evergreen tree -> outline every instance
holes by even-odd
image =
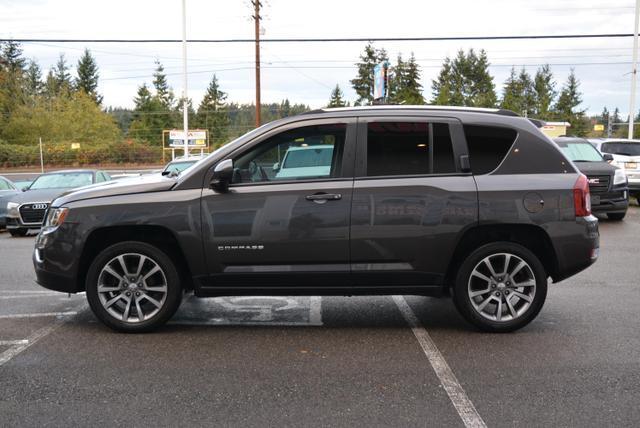
[[[358,97],[355,104],[358,105],[365,105],[373,103],[374,75],[374,67],[379,64],[388,60],[388,56],[386,50],[382,49],[375,49],[370,42],[365,48],[364,52],[360,57],[360,62],[356,64],[358,68],[358,72],[356,78],[352,79],[350,82]]]
[[[228,134],[228,127],[230,122],[226,104],[227,94],[221,90],[215,73],[198,108],[196,119],[197,126],[208,130],[210,145],[217,148],[225,142]]]
[[[75,86],[77,90],[82,90],[94,100],[99,106],[102,102],[103,97],[97,93],[99,75],[97,63],[88,49],[85,49],[83,55],[79,60],[77,66],[77,77]]]
[[[337,83],[334,89],[333,89],[331,93],[331,97],[329,103],[326,107],[345,107],[346,103],[343,98],[343,94],[338,84]]]
[[[503,96],[500,105],[501,108],[511,110],[516,112],[519,110],[521,103],[521,92],[519,86],[518,79],[516,74],[515,67],[512,67],[509,76],[505,82],[503,90]]]
[[[158,98],[152,95],[145,83],[138,88],[134,103],[133,121],[131,122],[128,135],[140,141],[145,141],[157,145],[162,144],[162,131],[166,129],[167,111]]]
[[[515,68],[512,67],[510,75],[505,84],[503,98],[501,102],[501,108],[508,109],[527,117],[534,113],[535,101],[535,95],[533,82],[531,78],[523,67],[521,71],[516,77]]]
[[[157,60],[155,61],[156,67],[153,76],[153,85],[155,89],[156,93],[155,95],[162,105],[168,109],[169,109],[173,106],[175,99],[172,91],[168,84],[166,75],[164,72],[164,68],[162,64]]]
[[[582,94],[579,89],[580,82],[576,77],[572,68],[565,84],[562,88],[554,109],[557,118],[562,121],[568,121],[571,125],[571,134],[578,136],[583,136],[587,134],[588,130],[588,124],[585,118],[585,110],[578,110],[577,108],[582,102]]]
[[[388,97],[389,103],[394,104],[420,105],[424,104],[424,98],[422,95],[422,86],[420,82],[421,76],[420,70],[413,53],[412,53],[408,61],[403,61],[401,55],[398,55],[397,63],[393,70],[393,76],[390,80]]]
[[[556,83],[553,78],[549,65],[548,64],[538,68],[534,78],[534,100],[535,98],[534,117],[545,120],[552,118],[552,104],[557,94],[555,87]]]
[[[489,63],[485,50],[481,50],[478,56],[472,48],[466,53],[460,49],[454,59],[445,58],[443,65],[438,76],[432,83],[432,103],[439,105],[450,105],[480,107],[495,107],[497,100],[493,78],[488,71]]]
[[[25,89],[26,93],[29,97],[33,98],[41,94],[44,87],[42,80],[42,73],[40,68],[37,62],[34,59],[30,60],[25,73]]]
[[[18,75],[23,73],[25,68],[26,62],[22,55],[22,49],[19,43],[12,40],[9,40],[0,45],[1,48],[0,53],[0,68],[10,73],[18,74]]]
[[[54,91],[55,95],[60,95],[65,93],[69,93],[72,87],[72,83],[71,76],[69,72],[69,67],[66,61],[64,54],[61,53],[57,62],[52,71],[53,76],[54,80]]]

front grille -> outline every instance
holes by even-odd
[[[589,189],[591,193],[603,193],[609,191],[610,180],[610,176],[606,175],[589,175],[588,177],[589,185]]]
[[[24,224],[43,224],[45,214],[49,204],[41,203],[36,203],[34,204],[25,204],[20,207],[20,215],[21,219]]]

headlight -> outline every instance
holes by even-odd
[[[19,217],[18,207],[21,205],[18,203],[12,202],[8,202],[7,205],[7,215],[11,217]]]
[[[615,169],[614,180],[614,185],[622,184],[626,184],[627,182],[627,178],[623,170],[619,169]]]
[[[49,210],[43,226],[45,228],[56,228],[61,225],[64,221],[70,209],[62,207],[63,208],[50,208]]]

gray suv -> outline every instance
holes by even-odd
[[[152,176],[69,192],[53,201],[37,239],[33,258],[38,282],[46,288],[71,293],[85,291],[94,314],[110,328],[127,332],[147,331],[162,325],[176,312],[185,291],[200,297],[239,295],[375,295],[408,294],[428,296],[451,295],[463,318],[483,330],[500,332],[516,330],[534,319],[545,302],[548,278],[558,282],[590,266],[598,257],[599,237],[597,219],[591,215],[588,180],[538,128],[540,124],[504,110],[445,107],[383,106],[319,110],[269,123],[233,141],[175,177]],[[303,167],[279,177],[278,170],[286,153],[305,146]]]

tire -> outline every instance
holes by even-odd
[[[18,229],[9,229],[9,232],[12,237],[23,237],[27,235],[28,229],[20,228]]]
[[[127,241],[110,246],[101,251],[91,264],[86,277],[86,293],[88,302],[95,316],[107,326],[117,331],[131,333],[139,333],[152,331],[165,324],[176,312],[181,302],[182,292],[179,273],[170,258],[162,251],[156,247],[143,242]]]
[[[622,213],[607,213],[608,220],[609,219],[615,221],[619,221],[623,220],[626,214],[626,211]]]
[[[538,315],[545,301],[547,292],[547,275],[541,262],[533,253],[521,245],[509,242],[497,242],[482,246],[470,254],[459,267],[453,290],[454,303],[461,315],[480,330],[488,332],[510,332],[521,328],[529,323]],[[498,275],[492,276],[486,263],[491,263],[494,271]],[[509,262],[506,270],[504,265],[508,257]],[[506,277],[504,271],[511,272]],[[514,284],[523,284],[520,288]],[[524,266],[519,265],[524,261]]]

